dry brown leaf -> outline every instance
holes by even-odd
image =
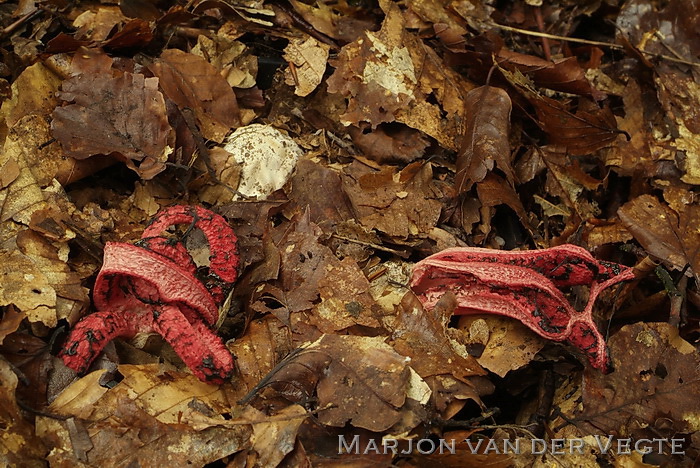
[[[43,135],[48,135],[48,125],[45,120],[36,114],[32,114],[20,119],[16,125],[12,128],[4,144],[3,150],[0,154],[0,167],[5,168],[16,175],[7,185],[0,190],[0,222],[4,223],[11,219],[19,223],[28,224],[34,211],[42,208],[46,205],[45,196],[41,189],[50,183],[56,172],[60,153],[54,145],[37,150],[43,142],[37,143]]]
[[[432,164],[418,161],[410,164],[400,171],[390,167],[385,168],[380,171],[373,171],[366,166],[356,162],[344,169],[344,185],[358,219],[365,227],[378,230],[398,239],[406,239],[410,236],[425,236],[437,223],[443,205],[439,200],[441,194],[433,179]]]
[[[386,322],[395,337],[393,347],[400,353],[411,358],[411,367],[423,378],[441,375],[448,375],[466,383],[471,376],[485,375],[486,373],[473,357],[469,356],[464,346],[451,339],[446,332],[447,324],[452,312],[447,302],[441,302],[440,306],[428,311],[423,309],[420,302],[413,293],[409,292],[403,298],[393,323]]]
[[[391,2],[384,0],[379,3],[386,15],[380,31],[376,32],[367,31],[358,39],[342,48],[335,65],[336,71],[327,81],[329,93],[340,93],[349,100],[347,110],[341,117],[342,124],[359,126],[361,122],[368,122],[373,128],[382,123],[401,122],[434,138],[445,148],[456,149],[456,142],[453,136],[458,128],[457,117],[463,112],[462,99],[462,86],[470,88],[458,75],[442,64],[442,60],[416,36],[406,30],[403,17],[398,6]],[[434,100],[440,104],[431,104]]]
[[[284,58],[289,63],[289,67],[285,71],[285,83],[295,87],[295,94],[298,96],[306,96],[313,92],[320,83],[325,73],[330,46],[317,40],[312,37],[300,38],[295,37],[291,39],[285,50]]]
[[[675,127],[670,132],[675,136],[672,146],[685,153],[679,160],[678,166],[685,174],[680,178],[684,183],[696,185],[700,184],[700,86],[694,77],[674,69],[668,70],[662,68],[663,72],[655,76],[660,102],[665,112],[665,116],[670,119]]]
[[[697,228],[700,224],[700,206],[692,193],[682,189],[676,189],[665,194],[673,205],[670,207],[651,195],[643,195],[628,202],[618,210],[618,215],[625,226],[642,246],[652,255],[668,262],[676,268],[682,270],[688,263],[696,276],[700,273],[700,233]]]
[[[375,431],[385,431],[401,420],[402,414],[401,409],[405,405],[410,373],[405,359],[384,342],[385,338],[344,335],[324,335],[314,343],[304,348],[286,367],[283,372],[274,375],[274,380],[280,383],[293,383],[297,386],[313,389],[313,382],[307,382],[309,378],[308,370],[314,370],[313,374],[318,381],[317,389],[319,413],[318,418],[322,424],[341,427],[348,423],[353,426]]]
[[[203,136],[208,139],[221,143],[232,127],[240,126],[239,112],[234,92],[231,87],[213,66],[201,57],[175,49],[168,49],[163,52],[158,60],[151,65],[150,69],[160,80],[160,85],[167,97],[176,103],[180,110],[191,109],[194,113]]]
[[[249,406],[242,412],[242,421],[250,420],[253,431],[251,438],[252,449],[257,453],[256,466],[267,467],[275,467],[279,465],[287,454],[294,449],[298,431],[300,426],[309,415],[301,405],[291,405],[270,416]]]
[[[308,212],[299,218],[294,231],[288,232],[280,242],[281,262],[279,287],[269,287],[264,291],[284,307],[284,311],[273,311],[283,322],[288,323],[290,313],[308,311],[298,318],[322,332],[332,332],[358,325],[370,327],[380,326],[375,317],[377,306],[369,293],[369,283],[355,262],[350,258],[340,261],[328,247],[319,243],[318,239],[322,232],[319,227],[308,220]],[[261,295],[258,300],[266,300]]]
[[[477,193],[482,207],[492,207],[505,204],[515,212],[523,225],[529,228],[529,223],[528,216],[518,194],[512,186],[502,178],[492,173],[486,176],[481,182],[477,184]]]
[[[143,179],[150,179],[165,168],[165,162],[172,149],[169,145],[173,133],[167,119],[164,99],[158,88],[158,79],[126,72],[113,76],[111,72],[99,73],[83,73],[64,80],[59,97],[70,104],[55,108],[53,113],[52,132],[68,155],[77,159],[84,159],[96,154],[119,154]]]
[[[570,106],[559,101],[540,94],[535,88],[533,83],[518,70],[512,73],[501,68],[501,72],[506,79],[524,95],[535,108],[540,125],[547,134],[551,143],[564,146],[569,154],[576,155],[585,155],[611,145],[622,132],[617,129],[617,122],[614,115],[609,107],[600,107],[594,102],[580,97],[575,112],[570,111]]]
[[[630,175],[641,172],[646,173],[655,173],[655,166],[651,146],[654,142],[653,136],[647,132],[649,122],[645,115],[641,87],[636,81],[630,80],[625,87],[622,97],[624,104],[625,114],[624,118],[618,118],[618,125],[620,129],[627,132],[631,137],[629,141],[623,138],[616,139],[610,150],[605,153],[605,160],[607,165],[616,167],[616,171],[623,175]]]
[[[61,251],[36,233],[28,231],[18,233],[17,240],[18,249],[11,252],[0,251],[0,265],[5,286],[0,292],[0,305],[12,304],[25,313],[29,321],[43,324],[48,327],[55,327],[60,319],[76,320],[88,302],[87,290],[81,286],[81,280],[59,256]]]
[[[268,314],[261,319],[251,321],[247,327],[245,335],[237,339],[231,346],[231,351],[236,357],[236,363],[241,379],[241,394],[248,394],[273,368],[281,360],[292,351],[291,331],[272,315]]]
[[[322,333],[330,333],[348,328],[357,325],[378,328],[379,323],[376,317],[379,307],[369,293],[369,283],[355,261],[351,257],[340,261],[331,256],[331,261],[326,264],[322,276],[318,282],[321,302],[313,308],[313,313],[308,316],[309,322],[317,326]]]
[[[300,217],[293,231],[288,233],[278,247],[281,254],[280,283],[280,292],[285,295],[277,298],[289,313],[311,309],[319,298],[318,282],[326,275],[325,268],[333,260],[338,261],[328,247],[319,243],[318,239],[322,232],[318,226],[310,222],[307,213]]]
[[[668,54],[671,50],[675,56],[690,59],[700,54],[700,47],[697,40],[698,35],[696,26],[699,18],[697,1],[681,2],[671,2],[661,5],[657,8],[647,8],[648,4],[643,0],[631,0],[624,4],[618,16],[616,25],[620,35],[627,38],[634,46],[655,54]]]
[[[13,367],[14,372],[21,378],[18,384],[16,394],[23,404],[32,408],[45,408],[47,404],[49,381],[49,376],[54,375],[55,357],[50,354],[50,348],[44,340],[26,331],[19,331],[6,337],[0,347],[0,353]]]
[[[302,159],[297,163],[294,174],[290,180],[290,189],[286,190],[290,203],[285,209],[285,213],[290,219],[295,214],[300,214],[308,209],[311,222],[318,224],[326,232],[332,226],[353,217],[348,198],[343,190],[340,176],[338,172],[321,164],[308,159]],[[324,196],[319,196],[320,192]]]
[[[296,11],[302,17],[316,30],[332,38],[340,40],[344,43],[353,42],[364,30],[376,30],[376,18],[368,14],[367,9],[362,7],[354,8],[350,7],[349,2],[342,2],[332,5],[319,2],[308,4],[298,0],[290,0],[290,3]]]
[[[256,83],[256,77],[258,69],[258,65],[256,57],[247,53],[247,47],[243,42],[231,40],[225,37],[218,35],[211,38],[204,35],[198,36],[196,46],[192,48],[191,53],[208,60],[215,68],[219,70],[231,87],[247,89],[252,88]]]
[[[516,466],[529,466],[533,461],[528,459],[527,454],[503,453],[505,451],[493,450],[493,447],[504,447],[503,440],[494,440],[495,445],[490,445],[491,449],[487,449],[492,439],[484,437],[472,437],[475,430],[447,431],[441,436],[445,441],[455,441],[455,449],[454,453],[444,450],[437,450],[432,453],[411,453],[409,463],[415,463],[415,466],[426,467],[431,466],[445,468],[481,467],[496,468],[510,468]],[[522,446],[526,447],[531,442],[523,440]],[[509,434],[504,439],[513,442]]]
[[[565,146],[568,152],[573,155],[583,155],[592,153],[597,150],[611,145],[619,135],[615,117],[611,110],[607,107],[598,108],[594,103],[589,106],[583,106],[584,102],[579,101],[579,107],[574,114],[568,110],[558,101],[542,96],[537,96],[529,101],[535,106],[538,117],[545,131],[548,135],[551,143]]]
[[[381,163],[409,163],[423,156],[426,149],[430,144],[427,138],[420,132],[404,125],[398,124],[381,124],[373,130],[349,126],[348,131],[358,149],[362,151],[363,155],[372,160]]]
[[[637,431],[641,428],[649,428],[645,435],[652,437],[659,417],[663,419],[670,434],[697,432],[700,418],[696,397],[700,392],[700,354],[695,347],[678,336],[678,329],[665,323],[639,323],[625,326],[609,340],[609,344],[615,372],[607,376],[594,372],[586,371],[583,389],[583,412],[570,420],[588,433],[626,437],[633,430]]]
[[[505,175],[510,184],[514,184],[514,174],[511,166],[512,160],[508,137],[510,125],[511,102],[507,93],[502,89],[489,86],[483,86],[472,90],[467,94],[464,101],[465,111],[467,118],[460,149],[457,155],[457,172],[455,178],[455,190],[457,194],[461,194],[469,190],[473,183],[481,182],[496,164]]]
[[[615,221],[609,224],[595,225],[586,225],[586,232],[584,233],[585,245],[594,252],[599,247],[606,244],[625,243],[632,239],[632,235],[619,219],[615,219]]]
[[[2,107],[0,111],[0,118],[4,118],[6,126],[11,128],[24,116],[35,113],[45,115],[49,114],[57,104],[56,96],[61,80],[58,76],[42,63],[35,63],[23,71],[12,84],[12,97],[2,103]]]
[[[17,245],[20,252],[29,257],[34,265],[47,279],[56,296],[55,314],[58,319],[66,318],[70,321],[74,320],[79,313],[84,310],[89,302],[87,294],[88,290],[82,286],[81,278],[67,266],[68,246],[64,243],[57,246],[49,241],[43,236],[31,231],[23,231],[17,235]],[[49,322],[43,322],[50,326],[55,326],[54,320],[49,318]]]
[[[577,162],[566,155],[561,154],[548,147],[543,147],[540,153],[548,168],[545,186],[547,194],[559,197],[563,206],[571,212],[575,213],[580,221],[595,217],[599,214],[600,210],[595,200],[591,200],[588,195],[588,191],[596,191],[602,182],[592,177],[582,170]],[[568,215],[565,219],[567,222]]]
[[[588,80],[576,57],[569,57],[558,59],[552,62],[535,56],[522,54],[501,48],[497,55],[498,64],[512,71],[517,69],[522,73],[531,77],[536,86],[572,94],[591,96],[598,101],[605,97],[605,94],[595,89]]]
[[[12,304],[8,304],[3,315],[0,319],[0,345],[2,345],[5,338],[10,334],[14,333],[26,316],[26,313],[20,310]]]
[[[502,377],[512,370],[518,369],[530,363],[535,355],[544,347],[545,341],[533,333],[526,327],[520,323],[507,317],[491,316],[476,316],[461,316],[457,327],[470,333],[469,343],[478,343],[470,329],[477,320],[484,321],[487,328],[486,340],[480,344],[484,346],[483,351],[476,359],[479,364],[490,371]]]
[[[212,425],[196,428],[188,425],[183,415],[196,420],[196,415],[225,422],[220,414],[230,410],[228,400],[220,388],[201,382],[192,375],[176,373],[159,374],[159,365],[130,366],[124,365],[118,368],[124,379],[111,390],[101,386],[99,382],[104,371],[96,371],[77,381],[65,390],[49,407],[52,412],[71,417],[64,421],[43,417],[37,419],[37,433],[45,440],[49,440],[55,449],[49,459],[52,464],[67,463],[73,465],[82,462],[89,466],[137,463],[141,466],[149,466],[163,461],[163,453],[168,453],[168,463],[183,466],[187,464],[200,466],[241,450],[250,436],[250,429],[246,424],[229,427],[216,427]]]
[[[214,205],[222,204],[230,201],[239,185],[241,177],[241,166],[237,163],[236,159],[231,153],[220,147],[214,147],[209,152],[209,163],[216,177],[216,181],[210,181],[208,185],[201,188],[199,198],[204,202]]]
[[[148,22],[137,18],[129,21],[109,39],[102,44],[104,48],[112,51],[122,49],[129,49],[137,47],[145,47],[151,42],[154,36],[151,24]]]
[[[117,26],[129,20],[123,14],[118,6],[108,6],[102,5],[95,11],[87,10],[78,16],[73,22],[73,27],[78,28],[75,33],[75,37],[80,40],[86,40],[98,42],[104,41]]]

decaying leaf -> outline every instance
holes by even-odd
[[[17,245],[19,249],[11,252],[0,251],[0,267],[4,279],[4,287],[0,292],[0,305],[12,304],[25,313],[30,322],[37,322],[49,327],[55,327],[60,319],[75,320],[88,303],[87,290],[82,287],[80,279],[60,257],[60,250],[39,235],[30,231],[23,231],[17,237]]]
[[[34,211],[43,208],[46,202],[42,188],[49,184],[56,171],[56,159],[52,156],[57,156],[52,149],[37,152],[36,147],[31,143],[37,143],[33,136],[47,134],[48,126],[38,115],[29,115],[20,120],[12,129],[5,141],[2,153],[0,155],[0,167],[8,170],[6,183],[0,190],[0,222],[4,223],[11,219],[24,224],[28,224]]]
[[[675,268],[682,269],[688,264],[696,275],[700,274],[700,232],[696,229],[700,222],[700,209],[694,195],[690,192],[681,189],[667,191],[665,195],[672,206],[662,203],[655,197],[651,195],[642,195],[628,202],[619,209],[618,214],[625,226],[649,253],[672,264]]]
[[[137,463],[141,465],[152,465],[162,460],[164,452],[169,454],[169,463],[180,465],[191,464],[200,466],[240,450],[250,436],[250,427],[244,424],[230,427],[218,427],[210,425],[197,431],[183,420],[183,414],[194,419],[197,413],[207,417],[220,414],[228,405],[227,399],[218,387],[202,383],[193,375],[159,373],[159,365],[125,366],[118,368],[124,379],[112,389],[100,386],[99,381],[104,371],[97,371],[79,380],[66,389],[49,407],[52,412],[68,417],[65,421],[39,416],[37,423],[38,435],[60,449],[53,452],[48,459],[53,464],[68,463],[74,465],[81,462],[89,466]]]
[[[411,357],[411,367],[424,378],[439,375],[451,375],[456,379],[466,381],[471,376],[485,375],[485,371],[481,367],[467,352],[464,347],[449,337],[446,332],[448,320],[452,313],[448,302],[442,301],[440,307],[436,307],[430,310],[424,310],[420,302],[413,293],[407,293],[401,302],[399,310],[394,322],[389,325],[395,337],[393,345],[396,350],[405,355]]]
[[[455,177],[455,191],[459,194],[468,191],[473,183],[480,182],[486,177],[487,173],[493,170],[496,164],[499,169],[504,172],[508,181],[513,185],[514,179],[512,167],[512,160],[508,138],[510,123],[511,101],[506,92],[502,89],[489,86],[483,86],[470,91],[465,98],[464,104],[467,117],[460,149],[457,156],[457,173]]]
[[[145,179],[150,179],[165,168],[164,164],[172,149],[168,145],[171,135],[171,129],[167,121],[164,98],[158,89],[158,78],[147,78],[143,75],[124,72],[115,76],[108,70],[102,73],[81,73],[64,81],[59,97],[69,104],[56,108],[53,113],[52,132],[69,155],[77,159],[83,159],[98,154],[117,154],[126,160],[127,164]]]
[[[175,5],[160,1],[41,2],[22,0],[2,5],[0,83],[0,465],[57,466],[414,466],[529,465],[691,466],[700,455],[697,323],[699,258],[700,102],[698,79],[700,1],[651,3],[645,0],[568,2],[409,1],[199,0]],[[150,215],[172,204],[202,206],[222,215],[238,237],[238,279],[211,329],[232,353],[235,370],[221,385],[204,384],[170,364],[176,353],[160,338],[141,334],[138,349],[117,339],[93,368],[109,367],[78,379],[52,355],[66,342],[64,329],[90,308],[89,297],[107,242],[133,242]],[[619,272],[634,280],[598,309],[610,332],[576,334],[576,345],[603,368],[608,339],[615,370],[605,377],[582,369],[556,346],[547,346],[511,319],[451,316],[454,311],[496,310],[508,316],[516,302],[530,327],[543,333],[559,319],[589,318],[599,286],[549,286],[548,273],[565,283],[581,275],[579,257],[540,268],[537,282],[504,250],[552,247],[565,243],[587,248],[607,271],[585,270],[599,280]],[[417,261],[452,247],[493,249],[498,261],[467,262],[469,288],[448,269],[425,280],[455,291],[433,295],[427,311],[408,286]],[[669,443],[650,454],[602,452],[594,435],[681,440],[685,455],[669,455]],[[186,223],[168,239],[182,238],[200,266],[210,263],[211,247]],[[529,453],[534,436],[554,450],[557,438],[584,443],[584,454]],[[415,453],[440,439],[456,439],[456,453]],[[490,453],[485,447],[520,442],[522,454]],[[96,321],[84,335],[92,343],[109,330]],[[360,442],[359,454],[338,447],[340,436]],[[196,266],[196,276],[215,288],[218,279]],[[652,274],[659,261],[671,278]],[[606,50],[578,39],[613,44]],[[535,265],[550,256],[533,251]]]
[[[284,326],[274,315],[268,314],[262,319],[253,321],[249,324],[245,335],[231,344],[231,349],[236,358],[236,363],[244,388],[240,389],[241,394],[245,394],[251,391],[273,368],[276,364],[292,351],[291,334],[288,327]]]
[[[640,323],[625,326],[609,340],[611,351],[616,372],[607,377],[587,371],[583,391],[583,412],[575,417],[572,422],[590,429],[592,433],[612,434],[621,436],[639,428],[653,428],[660,417],[669,423],[673,434],[685,433],[697,431],[699,417],[696,396],[700,391],[700,355],[695,347],[678,336],[678,330],[664,323]]]
[[[446,67],[441,67],[441,60],[431,49],[424,47],[420,39],[404,29],[404,20],[398,6],[390,1],[381,1],[380,5],[386,14],[382,27],[377,33],[366,31],[361,38],[343,47],[339,55],[335,73],[327,80],[329,92],[341,94],[349,99],[347,111],[340,117],[343,124],[357,126],[362,122],[369,122],[374,129],[379,124],[397,121],[421,131],[437,140],[443,147],[455,149],[457,143],[452,135],[458,127],[456,117],[461,114],[463,108],[461,100],[462,86],[472,87]],[[441,112],[445,112],[448,118],[442,117]],[[435,99],[440,105],[432,104]]]
[[[679,167],[684,173],[682,181],[688,184],[700,184],[700,125],[698,121],[700,117],[700,85],[693,77],[675,70],[668,70],[655,78],[657,83],[660,103],[666,112],[666,115],[672,119],[675,128],[673,133],[677,134],[673,145],[679,150],[684,152],[684,156],[680,161]]]
[[[254,86],[256,82],[255,77],[257,74],[257,61],[255,57],[246,53],[247,48],[245,44],[239,41],[233,41],[225,37],[217,35],[212,38],[202,35],[197,38],[197,44],[190,53],[200,56],[208,61],[218,69],[232,87],[248,89]]]
[[[376,229],[396,238],[405,239],[409,237],[426,233],[436,224],[440,214],[441,204],[438,200],[440,193],[433,180],[431,164],[418,161],[407,166],[399,172],[391,168],[385,168],[380,171],[374,171],[356,162],[344,170],[344,181],[349,197],[360,222],[367,227]]]
[[[284,58],[291,64],[285,71],[285,83],[295,86],[295,94],[299,96],[307,96],[320,84],[326,69],[330,46],[310,37],[304,39],[293,38],[285,49],[285,53]]]
[[[290,405],[270,418],[265,414],[251,407],[247,407],[242,418],[251,420],[253,432],[251,439],[252,448],[257,454],[256,466],[277,467],[285,456],[294,449],[299,427],[309,415],[301,405]]]
[[[516,321],[505,317],[491,316],[481,318],[477,316],[462,316],[459,322],[459,328],[469,332],[469,341],[472,345],[472,349],[484,348],[479,353],[475,352],[477,362],[486,369],[503,378],[509,371],[518,369],[528,364],[544,345],[544,340],[531,333],[529,329]],[[472,330],[474,325],[480,320],[484,322],[487,332],[484,340],[479,340]]]
[[[648,118],[645,113],[640,85],[634,81],[630,81],[625,87],[622,98],[625,104],[625,118],[618,118],[618,125],[620,129],[627,132],[631,137],[629,141],[622,138],[616,139],[610,151],[605,154],[606,164],[613,166],[622,174],[633,174],[642,171],[655,172],[654,161],[658,155],[652,154],[652,145],[654,145],[654,137],[647,132]]]
[[[194,113],[203,136],[220,143],[232,127],[240,126],[240,120],[237,102],[232,88],[213,66],[201,57],[175,49],[168,49],[163,52],[158,60],[150,66],[151,71],[160,79],[160,85],[167,97],[176,103],[180,110],[191,109]]]
[[[229,202],[235,195],[240,183],[242,168],[234,156],[223,148],[216,147],[209,150],[209,163],[216,179],[210,182],[201,189],[201,200],[214,205]]]
[[[380,337],[368,337],[345,335],[324,335],[315,342],[307,346],[279,372],[273,376],[273,381],[278,385],[286,384],[309,391],[316,387],[319,411],[318,418],[323,424],[341,427],[347,423],[374,431],[384,431],[400,421],[403,407],[406,402],[409,379],[408,359],[398,354]],[[314,381],[308,379],[313,376]]]
[[[323,164],[315,162],[309,159],[301,159],[297,164],[293,175],[290,181],[290,189],[287,194],[291,203],[285,210],[285,214],[290,218],[295,214],[300,214],[308,210],[310,219],[314,223],[320,226],[324,231],[337,223],[344,221],[353,217],[348,197],[342,188],[341,178],[339,173]],[[319,197],[318,193],[323,193],[324,197]]]

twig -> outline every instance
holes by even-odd
[[[564,41],[605,47],[617,50],[624,50],[623,46],[619,44],[606,42],[560,36],[517,28],[512,27],[495,23],[491,23],[492,26],[504,30],[542,38],[546,38]],[[673,62],[680,63],[692,66],[700,67],[700,63],[686,60],[662,54],[636,49],[641,53],[649,56],[656,57]]]
[[[373,249],[383,251],[401,256],[405,255],[403,252],[372,243],[359,240],[343,236],[333,233],[331,237],[348,242],[373,248]]]

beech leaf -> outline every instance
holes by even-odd
[[[472,90],[468,93],[465,99],[466,124],[459,152],[457,156],[457,173],[455,179],[455,188],[457,193],[463,193],[469,189],[473,183],[480,182],[486,177],[487,173],[493,170],[496,164],[500,170],[504,172],[508,181],[513,184],[514,176],[511,164],[512,160],[508,138],[510,121],[511,102],[507,93],[502,89],[489,86],[483,86]]]
[[[163,52],[158,60],[150,66],[151,71],[160,79],[160,84],[166,96],[177,104],[180,109],[191,109],[194,113],[203,136],[220,143],[232,127],[240,126],[239,110],[234,92],[228,83],[214,67],[203,58],[193,54],[174,49],[168,49]]]
[[[106,154],[117,153],[126,159],[129,166],[146,179],[150,179],[165,168],[165,162],[171,149],[168,145],[171,131],[166,115],[164,98],[158,89],[158,78],[147,78],[143,75],[124,72],[115,77],[110,73],[83,73],[64,80],[59,97],[70,104],[58,107],[53,111],[52,133],[71,157],[84,159],[96,154]]]

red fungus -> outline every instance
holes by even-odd
[[[632,270],[623,265],[595,260],[585,249],[572,245],[564,245],[543,250],[515,252],[476,248],[456,248],[444,250],[417,263],[413,271],[411,287],[425,307],[433,307],[446,291],[453,291],[457,298],[456,315],[487,313],[503,315],[517,319],[541,336],[550,340],[568,342],[584,353],[593,367],[605,372],[610,371],[610,360],[605,342],[592,318],[593,305],[600,292],[607,287],[634,277]],[[590,285],[589,300],[583,311],[575,311],[558,288],[575,285]]]
[[[175,205],[161,211],[144,231],[138,245],[110,242],[105,245],[103,265],[94,284],[93,300],[98,311],[83,318],[73,329],[60,355],[66,365],[80,373],[85,372],[107,343],[117,337],[131,338],[138,333],[158,333],[168,342],[197,377],[206,382],[222,383],[231,375],[234,365],[231,354],[211,328],[218,319],[218,304],[223,301],[225,292],[237,278],[238,259],[237,240],[233,231],[222,217],[204,208]],[[161,236],[163,231],[174,224],[190,224],[202,231],[209,241],[211,285],[209,289],[195,277],[196,265],[181,242]]]

